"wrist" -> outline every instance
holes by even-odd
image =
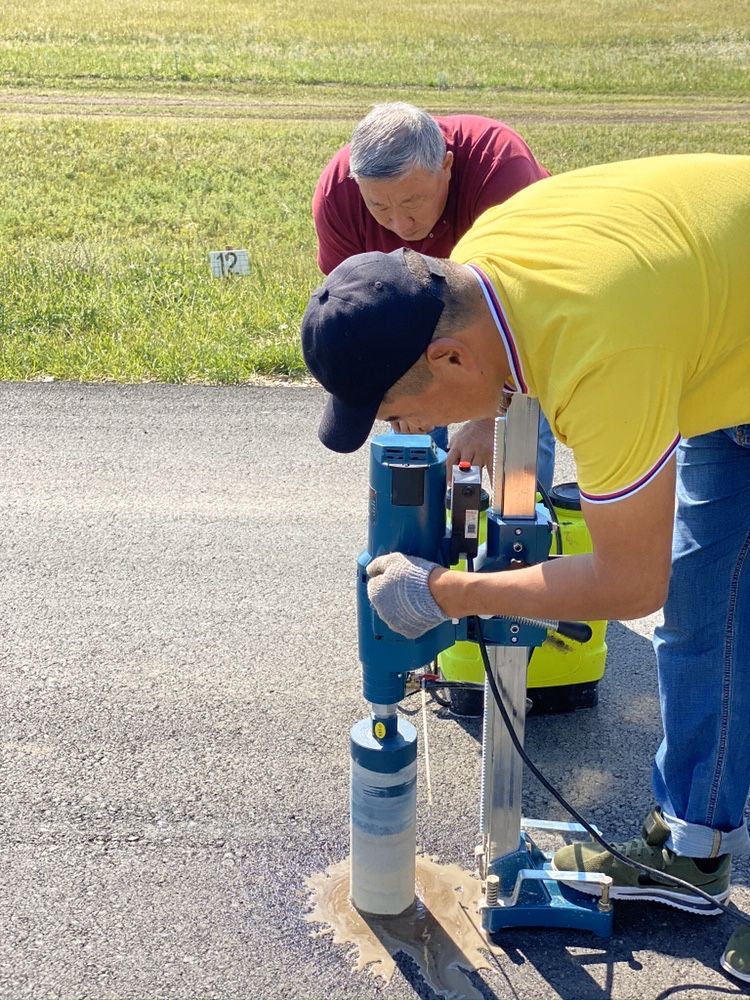
[[[448,618],[461,618],[471,613],[468,600],[469,586],[473,574],[449,570],[442,567],[438,567],[432,571],[428,579],[428,586],[435,602]]]

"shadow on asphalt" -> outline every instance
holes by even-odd
[[[567,931],[545,930],[542,937],[537,931],[513,932],[493,937],[494,943],[503,950],[508,960],[520,968],[528,963],[556,995],[577,1000],[605,1000],[613,995],[616,967],[620,979],[625,968],[637,974],[644,969],[644,963],[634,958],[635,954],[654,953],[659,962],[665,959],[695,961],[715,971],[723,944],[734,926],[727,918],[711,919],[711,934],[705,934],[706,918],[645,903],[624,903],[617,901],[615,913],[615,934],[610,940],[600,940],[589,934]],[[719,994],[743,996],[748,994],[727,976],[727,987],[696,981],[668,988],[649,1000],[661,1000],[684,993],[701,997]]]
[[[443,996],[432,990],[422,977],[417,963],[409,956],[399,952],[394,958],[397,968],[414,992],[414,996],[420,1000],[443,1000]],[[507,996],[504,990],[500,995],[492,989],[478,974],[464,970],[464,975],[478,993],[487,1000],[504,1000]]]

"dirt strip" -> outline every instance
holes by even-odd
[[[362,113],[364,104],[353,100],[345,103],[322,101],[289,101],[232,95],[195,94],[183,97],[139,94],[38,93],[26,91],[4,91],[0,89],[0,114],[15,117],[94,117],[207,120],[286,120],[320,122],[356,120]],[[462,108],[480,113],[505,107],[504,116],[532,124],[648,124],[657,122],[714,123],[736,124],[750,121],[750,101],[722,101],[699,103],[690,99],[614,101],[561,101],[553,97],[549,102],[532,103],[497,94],[497,102],[488,108],[487,94],[482,94],[474,106]]]

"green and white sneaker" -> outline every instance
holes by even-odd
[[[750,926],[742,925],[734,931],[720,960],[721,966],[726,972],[740,980],[750,983]]]
[[[595,872],[609,875],[613,880],[611,898],[632,899],[657,902],[699,914],[716,915],[722,913],[721,909],[688,890],[659,880],[617,859],[595,842],[589,841],[565,846],[556,852],[551,863],[551,870],[559,872]],[[731,858],[729,854],[710,859],[694,859],[677,855],[663,845],[671,832],[660,812],[654,809],[644,821],[641,837],[614,846],[625,856],[666,874],[672,875],[708,893],[718,901],[723,902],[728,898],[730,888]],[[567,884],[579,891],[598,896],[601,888],[597,883],[573,882]]]

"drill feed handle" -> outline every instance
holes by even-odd
[[[575,621],[560,621],[554,631],[566,638],[582,644],[588,642],[592,637],[592,628],[588,623]]]

